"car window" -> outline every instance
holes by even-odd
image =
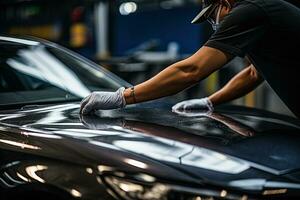
[[[89,94],[93,91],[100,90],[115,90],[124,84],[109,73],[99,67],[92,66],[90,63],[80,58],[76,55],[59,48],[43,45],[25,45],[7,42],[3,43],[0,42],[0,105],[39,102],[45,102],[81,99]]]

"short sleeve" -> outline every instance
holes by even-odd
[[[224,52],[237,56],[243,57],[263,36],[267,29],[267,17],[265,13],[261,8],[256,5],[252,3],[247,1],[242,2],[237,4],[227,16],[221,22],[220,27],[210,38],[205,45],[206,46],[218,49]]]

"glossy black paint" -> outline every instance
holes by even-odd
[[[5,111],[0,112],[1,182],[1,187],[7,191],[33,184],[39,184],[38,188],[55,187],[59,191],[63,191],[74,197],[86,199],[112,199],[111,191],[103,179],[107,175],[134,177],[145,175],[151,176],[155,182],[174,184],[188,187],[199,188],[203,187],[232,190],[238,193],[259,195],[268,189],[288,189],[285,195],[291,194],[298,195],[299,179],[291,177],[289,174],[297,173],[300,166],[300,149],[299,144],[300,140],[299,123],[296,119],[256,110],[255,111],[240,107],[232,107],[222,108],[212,115],[188,116],[182,116],[171,112],[169,107],[161,108],[156,108],[154,104],[146,104],[138,106],[130,106],[124,110],[98,111],[94,116],[79,116],[79,103],[32,107],[28,109]]]
[[[213,196],[217,199],[296,199],[300,197],[300,123],[298,119],[251,108],[228,106],[220,107],[213,113],[171,113],[171,105],[162,100],[135,106],[129,106],[122,110],[100,111],[90,116],[79,116],[79,102],[52,103],[47,105],[24,104],[7,106],[3,104],[0,116],[0,200],[23,199],[27,200],[42,199],[82,199],[91,200],[130,199],[197,200],[204,196]],[[97,69],[96,65],[54,44],[38,39],[38,44],[61,49]],[[131,86],[125,82],[111,74],[102,72],[120,85]],[[5,38],[6,41],[21,43],[35,43],[35,40],[25,41],[17,41],[13,38]]]

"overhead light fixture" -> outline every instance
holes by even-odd
[[[132,13],[136,12],[137,8],[137,4],[134,2],[124,2],[126,3],[122,3],[119,8],[119,11],[121,15],[128,15]]]

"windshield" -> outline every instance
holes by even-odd
[[[97,66],[92,64],[76,55],[58,47],[54,47],[37,43],[37,45],[30,45],[8,41],[0,41],[0,105],[40,103],[46,103],[75,100],[80,100],[88,95],[93,91],[106,91],[115,90],[127,84],[126,82]]]

